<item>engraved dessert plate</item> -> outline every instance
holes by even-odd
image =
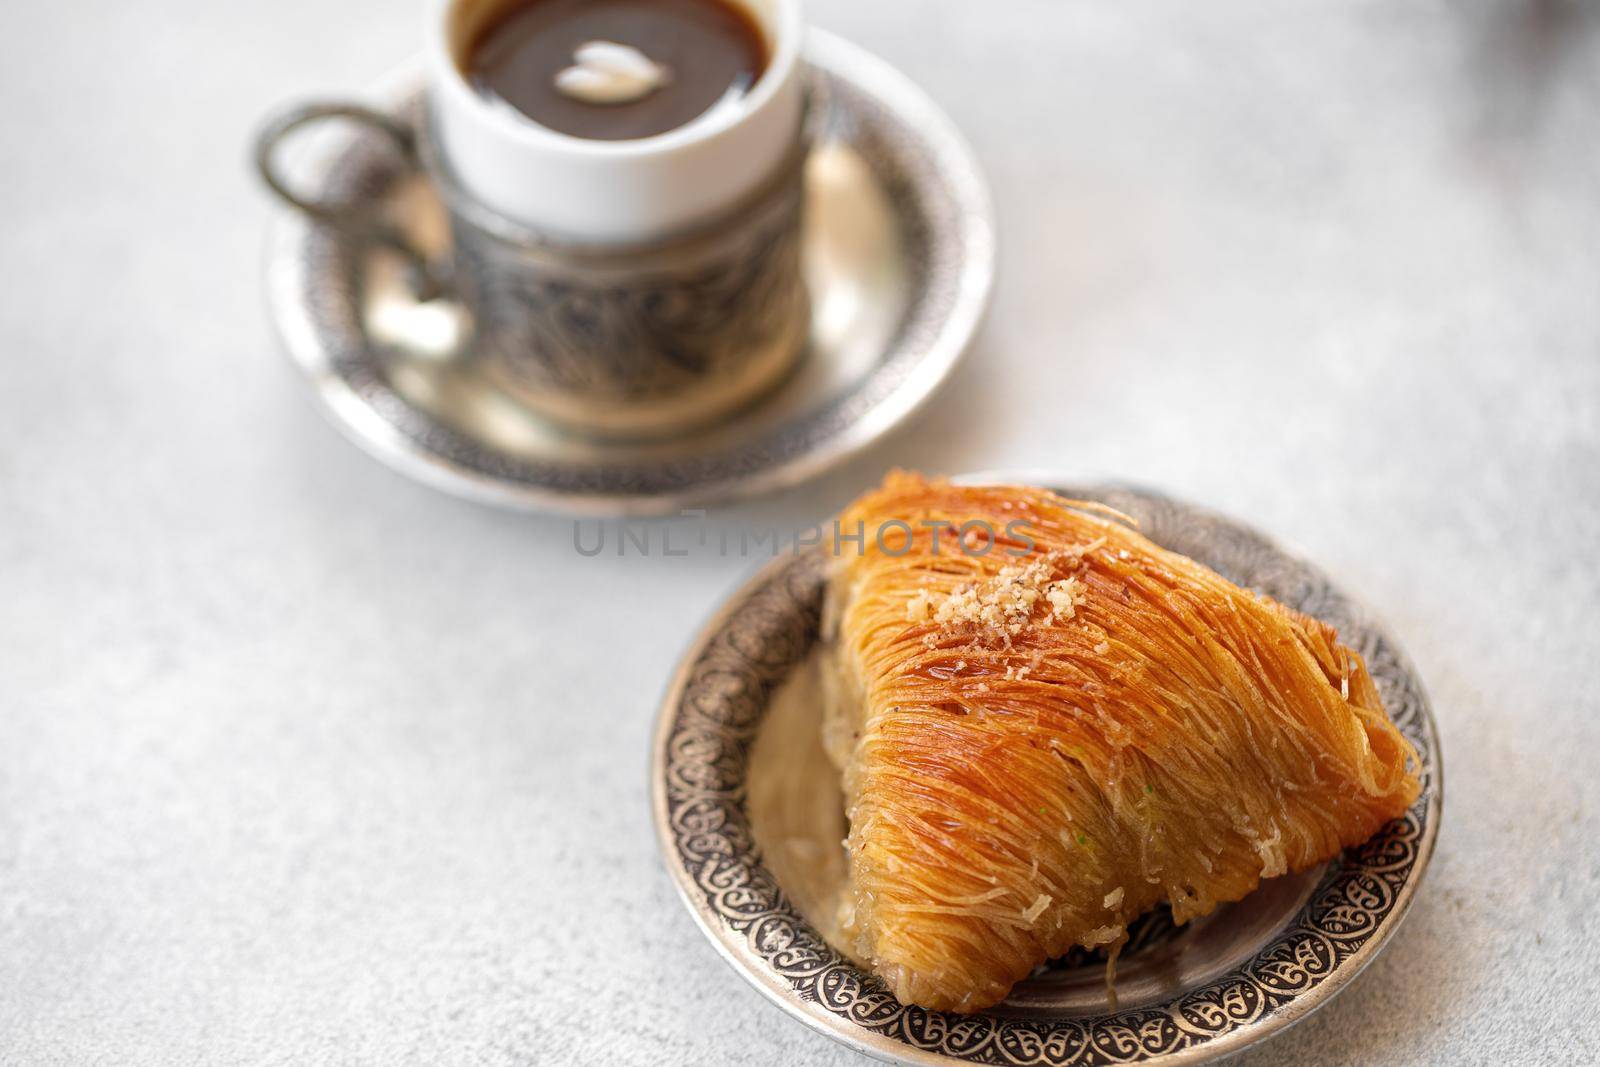
[[[829,559],[818,550],[774,559],[733,596],[700,634],[670,684],[659,713],[651,771],[654,820],[667,869],[694,919],[724,958],[752,985],[796,1019],[865,1054],[905,1064],[1193,1064],[1231,1055],[1294,1024],[1348,985],[1394,934],[1415,895],[1438,833],[1442,792],[1439,743],[1426,693],[1401,648],[1378,621],[1315,568],[1241,523],[1148,490],[1079,484],[1058,489],[1073,498],[1099,500],[1133,518],[1146,535],[1239,583],[1337,627],[1342,640],[1363,655],[1391,717],[1420,754],[1423,792],[1405,816],[1318,869],[1268,880],[1247,898],[1179,928],[1160,910],[1133,924],[1116,969],[1117,1007],[1107,1004],[1104,957],[1075,950],[1018,985],[1005,1002],[981,1014],[963,1015],[900,1005],[881,981],[832,948],[822,934],[819,883],[842,877],[844,820],[835,771],[831,789],[817,787],[827,763],[818,734],[820,703],[807,693]]]
[[[411,293],[405,261],[390,251],[363,246],[285,210],[274,220],[268,241],[268,305],[286,348],[334,424],[363,449],[408,476],[464,497],[516,508],[590,514],[647,514],[790,486],[861,450],[912,414],[942,383],[973,337],[988,301],[995,265],[993,208],[981,170],[962,136],[921,90],[884,62],[839,39],[813,30],[807,40],[814,145],[805,173],[806,220],[801,253],[813,309],[809,342],[797,369],[769,396],[722,423],[660,442],[610,442],[565,432],[509,399],[462,349],[471,333],[461,310],[448,301],[419,302]],[[445,213],[431,186],[408,170],[384,138],[369,128],[342,126],[307,135],[289,175],[300,195],[322,203],[380,203],[412,241],[433,252],[447,247]],[[396,115],[414,114],[420,99],[421,72],[407,68],[378,94]]]

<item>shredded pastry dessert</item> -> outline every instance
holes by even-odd
[[[839,923],[852,955],[882,977],[902,1003],[972,1012],[996,1004],[1039,964],[1076,946],[1120,948],[1129,921],[1164,901],[1180,924],[1248,894],[1261,880],[1315,865],[1362,841],[1410,807],[1420,792],[1415,752],[1390,721],[1363,662],[1328,626],[1231,583],[1202,565],[1156,546],[1104,508],[1024,487],[966,487],[898,472],[844,513],[842,524],[892,532],[839,559],[826,614],[823,682],[828,755],[842,770],[848,826],[848,881]]]

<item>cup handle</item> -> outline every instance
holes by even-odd
[[[310,219],[360,242],[379,245],[400,254],[407,262],[410,285],[417,300],[428,301],[443,295],[449,290],[441,269],[399,229],[374,211],[357,206],[331,205],[305,199],[293,190],[275,165],[280,144],[302,128],[327,120],[343,120],[379,131],[399,150],[408,168],[419,168],[415,131],[409,124],[386,113],[357,104],[334,102],[314,102],[291,107],[267,120],[255,141],[255,165],[262,180],[276,197]]]

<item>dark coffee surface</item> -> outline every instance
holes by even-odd
[[[729,92],[750,89],[766,67],[767,50],[763,33],[744,9],[724,0],[528,0],[510,4],[486,25],[469,48],[469,80],[481,94],[499,98],[538,123],[559,132],[590,139],[619,140],[653,136],[682,126],[705,112]],[[562,93],[556,86],[557,74],[573,65],[575,49],[597,40],[635,47],[653,62],[667,67],[667,82],[638,101],[611,104],[586,103]]]

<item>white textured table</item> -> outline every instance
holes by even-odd
[[[712,954],[672,894],[648,825],[645,761],[654,700],[691,630],[748,566],[738,559],[580,559],[567,522],[491,513],[404,482],[344,444],[306,404],[260,312],[258,251],[268,208],[244,165],[251,122],[286,96],[358,89],[413,49],[419,21],[406,3],[174,3],[8,4],[0,11],[0,279],[0,1063],[342,1063],[851,1063],[855,1057],[783,1018]],[[1136,478],[1241,515],[1297,544],[1389,617],[1432,685],[1449,779],[1438,855],[1407,927],[1351,992],[1247,1063],[1540,1065],[1600,1060],[1600,780],[1600,16],[1573,3],[1121,3],[814,0],[814,19],[897,61],[950,109],[986,158],[1002,212],[1003,278],[989,329],[955,383],[909,431],[809,490],[732,510],[753,523],[794,525],[828,512],[895,462],[941,471],[1024,464]]]

